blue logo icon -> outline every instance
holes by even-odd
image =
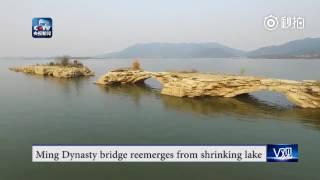
[[[271,144],[267,145],[267,161],[270,162],[298,162],[298,144]]]
[[[33,18],[32,21],[32,37],[37,38],[51,38],[52,36],[52,19],[50,18]]]

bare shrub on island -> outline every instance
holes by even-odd
[[[51,66],[55,66],[70,67],[76,67],[81,68],[85,66],[81,63],[81,62],[77,60],[73,60],[73,62],[70,61],[71,57],[69,56],[61,56],[63,57],[59,57],[55,58],[55,62],[49,62],[48,65]]]
[[[56,61],[56,65],[61,66],[68,66],[70,63],[70,56],[61,56],[63,57],[58,57],[54,60]]]
[[[140,62],[138,60],[134,60],[132,63],[131,68],[133,70],[141,70]]]
[[[84,66],[80,61],[76,60],[73,61],[73,66],[76,67],[84,67]]]

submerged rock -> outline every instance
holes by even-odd
[[[83,76],[92,76],[95,74],[89,68],[84,66],[82,67],[61,66],[39,65],[31,65],[29,66],[20,67],[8,68],[11,70],[16,72],[20,72],[33,74],[45,76],[51,76],[59,78],[73,78]]]
[[[132,84],[141,82],[152,77],[160,81],[163,86],[161,93],[167,95],[181,97],[217,96],[224,97],[232,97],[253,92],[265,90],[279,92],[285,94],[289,101],[302,108],[320,108],[320,83],[317,81],[296,81],[279,79],[265,78],[250,76],[224,75],[204,73],[190,73],[168,72],[153,72],[138,70],[123,69],[120,71],[111,71],[100,77],[96,82],[96,84],[106,85],[117,84]]]

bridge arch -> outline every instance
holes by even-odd
[[[119,83],[123,84],[138,83],[144,82],[147,79],[153,78],[159,81],[164,86],[161,90],[161,94],[180,97],[216,96],[225,97],[233,97],[244,94],[261,91],[268,91],[282,93],[287,97],[289,101],[300,107],[307,108],[320,108],[320,83],[315,81],[296,81],[276,79],[265,78],[249,76],[222,75],[203,73],[186,73],[164,72],[151,72],[139,70],[138,71],[128,70],[123,70],[119,71],[110,71],[95,83],[105,85]]]

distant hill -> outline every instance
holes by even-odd
[[[238,57],[244,55],[243,51],[227,47],[217,43],[147,43],[145,44],[137,44],[129,47],[119,52],[110,53],[97,56],[99,58],[225,58]]]
[[[247,53],[246,56],[250,58],[320,58],[320,38],[306,38],[299,40],[291,41],[287,43],[281,45],[275,46],[271,46],[260,48],[256,50]]]
[[[320,58],[320,38],[306,38],[303,39],[291,41],[281,45],[263,47],[256,50],[251,51],[247,52],[241,50],[235,49],[216,43],[153,43],[137,44],[129,47],[121,51],[112,53],[104,54],[96,56],[96,58],[230,58],[237,57],[260,58],[272,59],[279,58],[279,59],[284,58]]]

